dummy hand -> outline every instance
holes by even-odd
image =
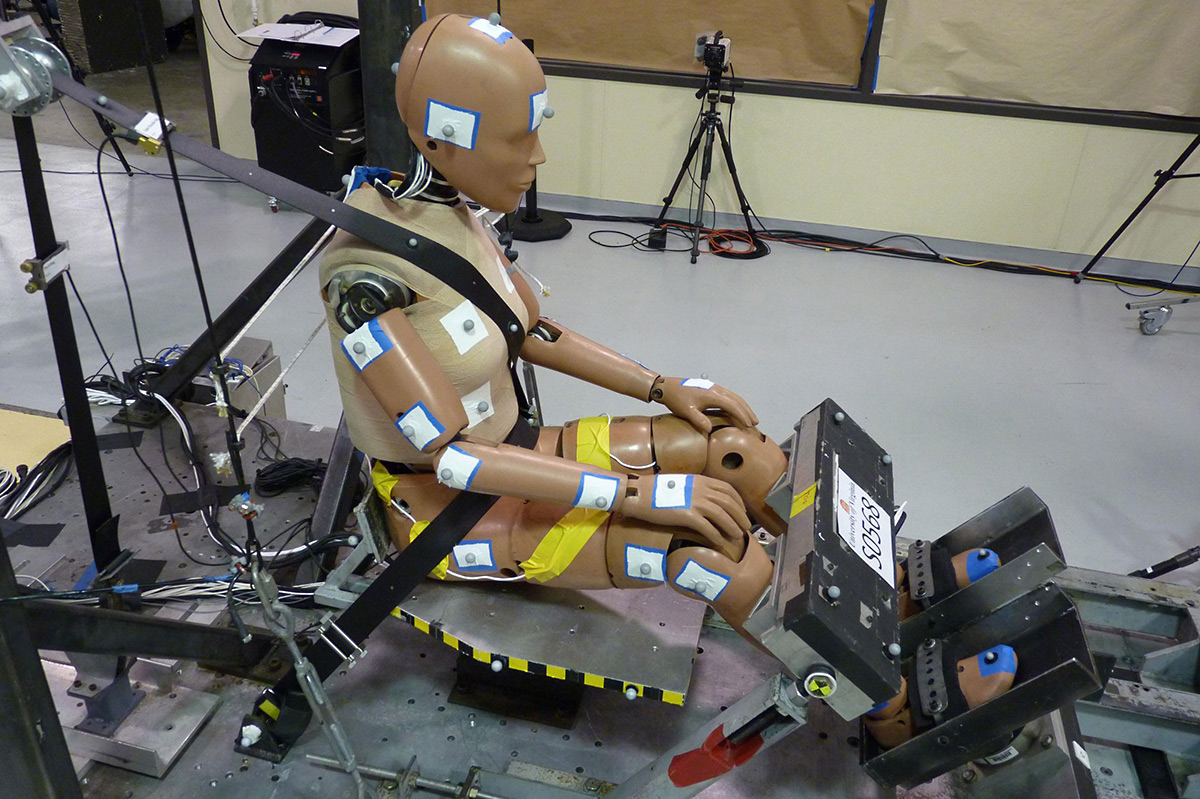
[[[757,425],[758,420],[749,406],[740,396],[707,380],[698,378],[660,378],[654,384],[650,397],[664,405],[675,415],[687,420],[699,431],[707,435],[712,431],[712,421],[702,412],[709,409],[717,410],[728,415],[741,427],[748,428]]]
[[[631,478],[630,490],[620,507],[620,512],[632,518],[667,526],[686,527],[700,534],[719,552],[737,551],[739,560],[744,539],[750,529],[750,522],[741,498],[728,483],[701,475],[675,474],[659,474]]]

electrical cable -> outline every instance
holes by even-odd
[[[111,361],[112,354],[107,350],[102,341],[89,311],[84,301],[73,280],[70,270],[66,270],[65,273],[66,280],[82,310],[89,327],[100,350],[102,356],[105,360],[105,364],[100,368],[103,369],[106,365],[115,379],[117,373]]]
[[[130,288],[123,262],[117,233],[101,170],[102,158],[104,147],[115,140],[115,133],[106,136],[97,150],[97,177],[101,195],[112,237],[119,272],[127,301],[138,356],[141,361],[145,360],[140,334]]]

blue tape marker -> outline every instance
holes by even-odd
[[[989,574],[997,570],[1000,566],[999,558],[996,552],[988,549],[979,549],[970,553],[966,562],[966,569],[969,582],[974,583]]]
[[[112,592],[119,594],[125,594],[136,593],[141,587],[137,584],[129,584],[127,585],[118,585],[113,587]]]
[[[94,561],[83,574],[72,589],[76,591],[88,589],[96,578],[98,571]]]
[[[1005,645],[999,645],[983,652],[978,655],[978,664],[981,676],[986,677],[999,673],[1007,673],[1015,675],[1017,670],[1017,665],[1015,652],[1012,647]],[[992,662],[988,662],[990,655],[994,655]]]

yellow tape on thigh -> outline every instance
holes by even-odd
[[[608,417],[588,417],[578,420],[575,460],[580,463],[596,466],[608,470],[612,470],[612,463],[610,453],[610,426]]]
[[[449,556],[447,556],[430,572],[429,576],[441,580],[446,578],[449,564]],[[416,539],[429,525],[430,521],[417,521],[411,526],[409,537],[410,543]]]
[[[520,564],[527,579],[545,582],[559,575],[568,567],[609,515],[603,511],[576,507],[559,520],[543,538],[528,559]]]
[[[390,505],[391,501],[391,491],[395,484],[399,481],[399,477],[392,474],[380,462],[376,461],[373,465],[371,471],[371,479],[377,493],[386,505]]]

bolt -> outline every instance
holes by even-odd
[[[828,588],[826,592],[828,598],[835,601],[839,599],[841,595],[841,591],[839,586],[833,585]]]
[[[889,454],[885,454],[880,458],[881,462],[885,465],[892,465],[892,458]]]
[[[27,260],[22,262],[20,266],[20,271],[24,273],[29,274],[34,271],[35,264],[31,260]]]
[[[602,786],[601,781],[595,778],[589,778],[586,782],[584,786],[586,790],[591,791],[598,791]]]
[[[25,289],[26,293],[31,294],[38,292],[38,288],[34,282],[30,281],[25,285]]]
[[[977,778],[977,774],[974,770],[968,769],[960,774],[961,779],[965,782],[970,783],[974,782]]]
[[[1041,738],[1040,743],[1042,748],[1047,749],[1051,748],[1054,744],[1055,741],[1053,735],[1046,735]]]
[[[927,650],[933,650],[936,646],[936,641],[930,637],[923,642],[923,648]]]
[[[934,713],[938,713],[942,712],[945,708],[943,703],[939,700],[935,700],[930,703],[930,710]]]
[[[834,413],[833,419],[836,424],[841,424],[846,418],[844,413],[840,411]]]

